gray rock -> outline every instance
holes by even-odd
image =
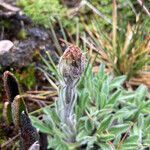
[[[49,35],[47,31],[43,29],[35,27],[31,28],[28,28],[27,31],[27,39],[25,40],[19,41],[16,39],[12,44],[12,42],[8,40],[4,40],[0,42],[0,64],[3,68],[11,66],[11,67],[15,67],[20,68],[29,65],[32,61],[34,53],[38,50],[39,51],[43,49],[47,43],[50,43],[50,39]]]
[[[23,41],[19,42],[13,50],[11,54],[12,58],[12,65],[16,67],[22,67],[26,66],[30,63],[32,62],[33,55],[35,51],[36,46],[36,42],[33,40],[28,40],[30,39]]]
[[[38,39],[38,40],[42,40],[43,41],[48,40],[49,36],[47,32],[45,30],[35,27],[33,28],[29,28],[28,31],[29,36],[31,36]]]
[[[0,42],[0,65],[2,66],[6,66],[10,64],[12,62],[11,51],[14,45],[11,41],[7,40],[3,40],[1,41]]]
[[[15,44],[8,42],[3,43],[5,44],[0,44],[0,63],[2,67],[7,67],[11,66],[18,67],[20,68],[28,65],[32,60],[33,55],[36,47],[36,42],[33,40],[28,40],[30,39],[23,41],[15,43]]]
[[[14,45],[11,41],[7,40],[4,40],[0,41],[0,55],[4,55],[2,54],[9,52],[12,48]]]

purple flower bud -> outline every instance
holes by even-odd
[[[60,60],[59,64],[59,68],[60,72],[62,75],[66,83],[67,82],[71,82],[75,81],[79,79],[81,75],[84,70],[85,66],[85,58],[83,54],[79,48],[73,45],[72,45],[68,47],[65,51]]]

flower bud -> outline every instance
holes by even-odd
[[[65,82],[68,83],[76,81],[78,81],[78,80],[80,77],[85,67],[85,58],[83,54],[79,48],[73,45],[72,45],[68,47],[65,51],[60,60],[59,65],[59,70],[64,79]]]
[[[15,97],[18,95],[19,95],[19,86],[17,81],[13,74],[8,71],[5,71],[4,74],[3,78],[4,82],[4,86],[7,96],[8,99],[11,104],[13,102]]]
[[[20,130],[21,134],[20,137],[21,141],[20,145],[21,149],[26,150],[28,150],[35,142],[39,141],[39,136],[37,131],[35,127],[33,127],[30,119],[27,113],[23,111],[21,114],[21,118],[20,122],[21,120],[21,125]]]

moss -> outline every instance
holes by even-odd
[[[8,20],[1,20],[0,22],[0,26],[8,29],[9,27],[10,29],[12,25],[10,21]]]
[[[17,72],[16,70],[14,73],[15,77],[17,78],[20,84],[24,86],[28,89],[32,89],[30,88],[34,87],[35,83],[36,83],[35,74],[35,69],[34,65],[30,65],[28,66],[21,71]]]
[[[32,18],[33,21],[38,24],[42,25],[47,28],[51,27],[50,26],[50,22],[49,22],[50,20],[54,22],[55,20],[55,16],[57,16],[61,15],[61,16],[65,15],[65,8],[63,8],[61,4],[60,5],[58,0],[43,0],[45,1],[37,0],[18,0],[17,3],[18,6],[22,7],[26,15],[27,15]]]
[[[19,40],[25,40],[27,37],[27,33],[25,29],[21,29],[18,34],[17,36]]]

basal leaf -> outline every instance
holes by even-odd
[[[115,104],[121,95],[122,91],[120,90],[118,90],[112,94],[108,101],[108,104],[112,104],[115,105]]]
[[[108,131],[113,134],[117,135],[121,135],[122,133],[126,132],[129,127],[129,124],[117,124],[119,125],[115,125],[110,128],[109,129]]]
[[[124,82],[126,78],[126,76],[121,76],[114,78],[110,84],[110,90],[112,90],[112,89],[120,87]]]
[[[103,122],[100,122],[100,124],[97,130],[97,134],[101,134],[101,132],[102,132],[109,127],[110,124],[112,120],[112,115],[110,115],[108,116],[101,121]]]
[[[124,147],[128,147],[132,146],[133,148],[133,146],[137,147],[138,140],[138,136],[136,135],[132,135],[128,137],[123,143],[121,147],[123,148]]]
[[[109,134],[102,134],[98,135],[98,137],[100,141],[107,142],[113,140],[115,138],[115,134],[113,134],[107,133]]]
[[[135,100],[136,98],[137,105],[140,105],[143,100],[144,100],[146,96],[147,90],[146,86],[142,85],[141,86],[140,85],[136,91],[136,95]]]
[[[88,118],[86,121],[85,119],[85,128],[89,134],[90,133],[91,133],[94,128],[94,124],[92,122],[92,120],[91,122]]]
[[[41,132],[49,134],[52,134],[52,130],[51,132],[50,128],[46,127],[45,123],[44,125],[43,122],[36,118],[37,117],[30,116],[30,118],[32,122],[33,126],[40,130]]]

